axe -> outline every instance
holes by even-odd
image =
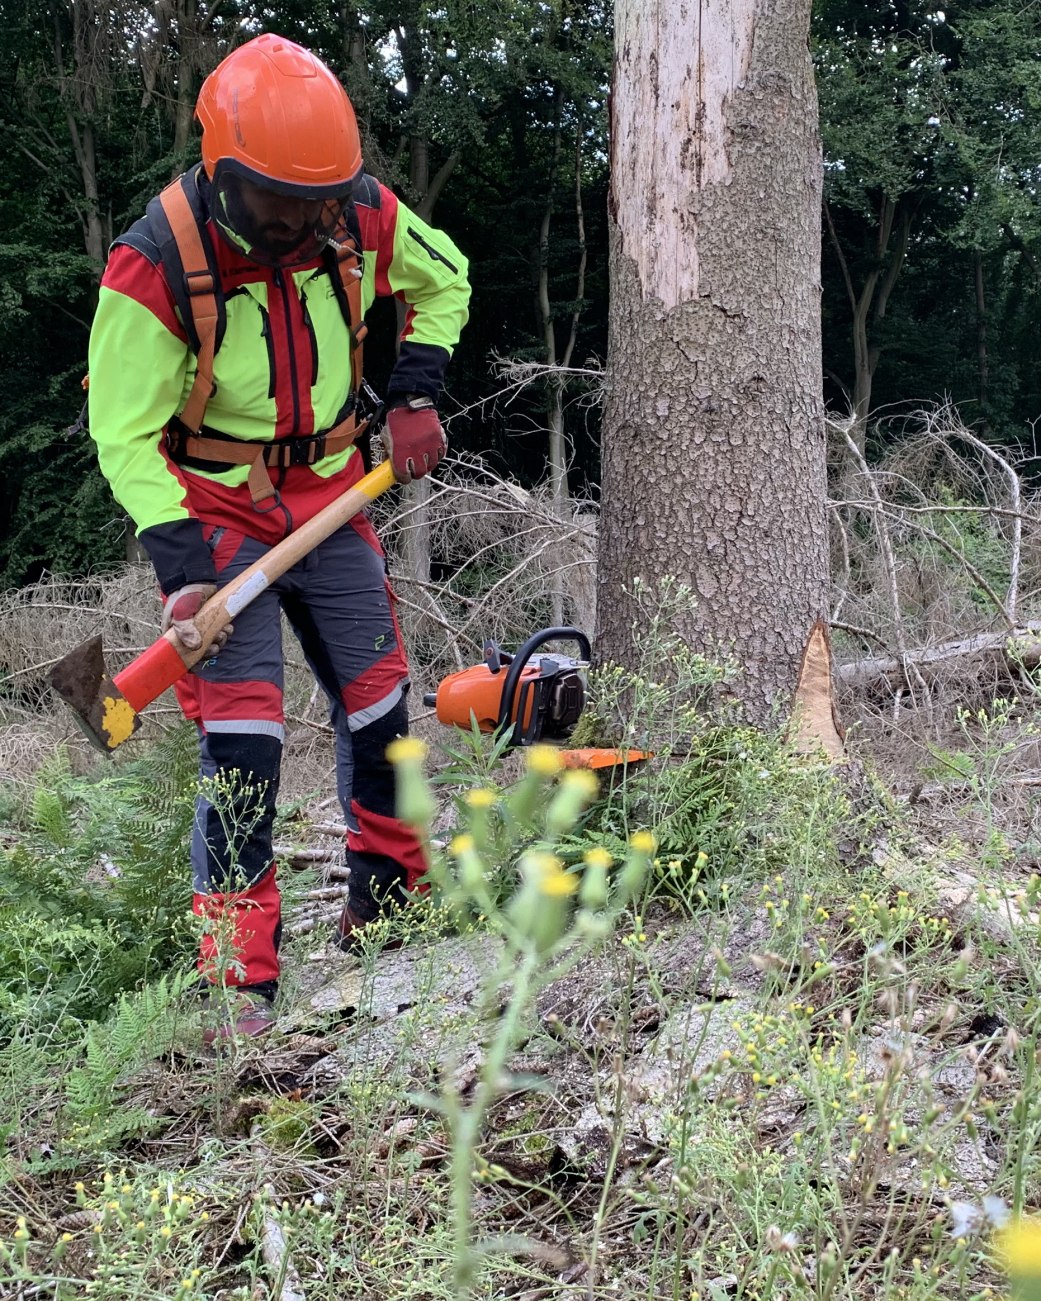
[[[140,727],[140,712],[204,658],[215,634],[281,575],[396,482],[388,458],[211,597],[200,609],[194,620],[202,635],[199,650],[187,651],[171,628],[111,679],[105,669],[101,635],[97,635],[62,657],[49,674],[49,683],[70,708],[89,739],[106,754],[116,749]]]

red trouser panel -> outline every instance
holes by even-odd
[[[208,922],[207,933],[201,938],[198,970],[208,982],[215,984],[221,980],[220,963],[225,962],[224,979],[228,986],[254,985],[277,980],[279,975],[277,952],[280,927],[280,900],[276,877],[276,867],[272,869],[247,890],[231,893],[195,894],[193,911]]]
[[[385,756],[387,744],[408,728],[403,694],[408,672],[378,542],[368,520],[356,518],[275,582],[235,617],[235,631],[220,656],[197,667],[177,694],[185,713],[200,725],[203,778],[246,782],[253,793],[230,801],[232,816],[200,798],[191,852],[200,912],[211,899],[222,909],[225,901],[252,900],[255,889],[277,889],[265,874],[273,860],[271,836],[283,735],[281,613],[285,614],[330,702],[336,736],[338,782],[348,823],[363,809],[348,860],[352,871],[352,896],[390,898],[394,879],[411,888],[427,867],[414,834],[394,817],[394,773]],[[267,549],[264,544],[228,528],[210,534],[220,584],[226,583]],[[276,912],[269,927],[243,920],[253,937],[238,956],[246,971],[238,983],[257,984],[273,979],[278,967],[273,938]],[[212,942],[204,945],[201,963],[210,969],[218,962]],[[379,849],[368,842],[375,835]]]
[[[189,674],[174,684],[174,692],[180,708],[186,719],[199,725],[201,718],[201,707],[198,700],[198,681],[193,675]]]
[[[411,892],[417,888],[417,884],[430,868],[420,841],[410,827],[399,819],[381,815],[363,807],[358,801],[353,800],[352,808],[358,827],[357,833],[349,829],[346,838],[348,849],[357,853],[370,853],[384,855],[400,864],[405,869],[405,888]],[[428,889],[428,885],[419,885],[422,892]]]
[[[349,458],[343,470],[327,478],[320,477],[310,466],[292,466],[284,471],[271,471],[277,477],[280,497],[286,508],[259,512],[255,510],[249,490],[245,483],[234,487],[193,474],[186,474],[189,505],[193,514],[203,521],[207,530],[225,528],[258,540],[267,546],[273,545],[306,522],[360,480],[365,472],[361,455],[356,450]],[[220,570],[220,555],[215,553],[215,559]]]
[[[234,693],[230,695],[220,690],[214,691],[204,679],[190,672],[173,687],[181,712],[188,720],[204,726],[204,720],[223,721],[239,718],[257,721],[271,721],[280,724],[284,722],[282,694],[280,687],[268,682],[244,680],[236,684]]]

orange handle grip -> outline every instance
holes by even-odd
[[[168,631],[112,679],[134,710],[138,713],[181,678],[203,658],[216,633],[268,586],[351,518],[396,482],[389,460],[381,463],[262,557],[213,596],[202,606],[194,621],[202,633],[202,644],[198,651],[185,651],[173,631]]]
[[[174,645],[172,633],[160,638],[113,678],[113,682],[136,712],[140,712],[188,672],[188,667]]]

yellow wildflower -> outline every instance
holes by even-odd
[[[1019,1278],[1041,1278],[1041,1217],[1028,1217],[1019,1220],[1011,1225],[1001,1234],[1000,1243],[1010,1275]]]
[[[595,868],[601,868],[605,870],[611,866],[613,861],[611,854],[604,848],[600,846],[596,846],[586,851],[583,856],[584,862],[589,866]]]
[[[562,779],[562,785],[577,792],[584,798],[591,799],[595,797],[599,790],[599,784],[593,773],[586,769],[576,769],[567,772]]]
[[[564,871],[560,859],[550,854],[535,854],[530,857],[536,873],[539,893],[548,897],[563,897],[573,894],[578,887],[579,881],[576,875]]]
[[[427,745],[418,738],[410,736],[398,738],[387,746],[386,755],[389,761],[395,765],[404,762],[421,762],[425,759],[427,752]]]
[[[548,744],[537,744],[530,747],[527,754],[527,764],[528,770],[542,777],[551,777],[557,774],[564,765],[558,748]]]

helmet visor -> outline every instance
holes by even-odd
[[[303,265],[315,259],[334,235],[351,197],[350,182],[341,188],[310,190],[303,186],[251,177],[222,160],[213,179],[213,215],[220,231],[232,246],[252,261],[265,265],[288,268]]]

